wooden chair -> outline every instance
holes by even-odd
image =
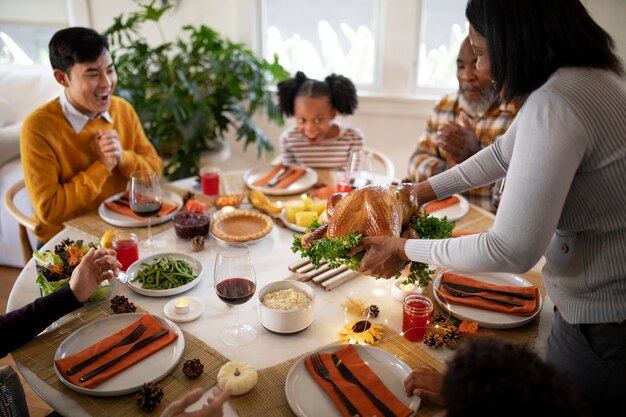
[[[382,169],[382,175],[386,178],[388,182],[392,182],[395,177],[395,167],[393,163],[390,158],[381,152],[375,149],[369,147],[365,147],[365,151],[370,154],[371,154],[376,164],[379,164]]]
[[[26,187],[24,180],[20,180],[8,189],[5,195],[5,206],[9,214],[18,222],[19,230],[20,242],[25,263],[28,262],[31,258],[33,254],[33,248],[30,242],[28,231],[36,234],[40,230],[40,225],[32,219],[21,212],[15,204],[14,199],[17,194]]]

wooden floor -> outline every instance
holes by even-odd
[[[0,266],[0,313],[5,314],[9,294],[14,283],[21,270],[19,269],[11,268]],[[53,410],[44,402],[30,388],[26,382],[22,379],[22,383],[26,393],[27,402],[29,407],[30,417],[36,417],[45,416]],[[0,367],[8,364],[17,370],[16,366],[11,356],[0,358]],[[4,334],[2,337],[6,337]]]

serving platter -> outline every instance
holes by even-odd
[[[203,267],[201,262],[195,258],[189,255],[181,253],[168,252],[170,253],[161,253],[142,258],[130,265],[126,272],[127,278],[127,284],[130,289],[140,294],[152,297],[166,297],[186,292],[197,285],[203,277]],[[194,275],[198,275],[195,279],[182,286],[168,289],[152,289],[142,288],[142,283],[137,280],[132,281],[140,271],[145,268],[145,264],[148,264],[168,256],[177,259],[183,260],[190,264]]]

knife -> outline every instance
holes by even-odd
[[[266,183],[266,186],[271,187],[272,187],[278,184],[280,176],[284,174],[290,167],[289,166],[285,166],[279,170],[274,176],[271,180]]]
[[[528,300],[534,300],[535,298],[533,295],[524,293],[514,292],[502,290],[490,289],[483,288],[466,285],[454,283],[447,282],[446,284],[451,287],[460,290],[467,292],[473,293],[482,292],[487,292],[504,295],[510,296],[516,298]]]
[[[354,384],[357,385],[383,414],[383,416],[388,417],[395,417],[395,414],[383,403],[365,386],[357,379],[343,362],[334,354],[331,355],[333,362],[340,373],[345,380]]]
[[[168,328],[145,338],[136,343],[126,352],[113,359],[99,367],[86,374],[78,380],[81,382],[85,382],[103,371],[107,369],[131,353],[138,350],[146,345],[168,333],[169,332]]]

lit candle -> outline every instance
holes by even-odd
[[[190,304],[188,300],[184,298],[180,298],[175,300],[174,305],[174,309],[176,313],[180,315],[184,315],[188,313],[190,308]]]

